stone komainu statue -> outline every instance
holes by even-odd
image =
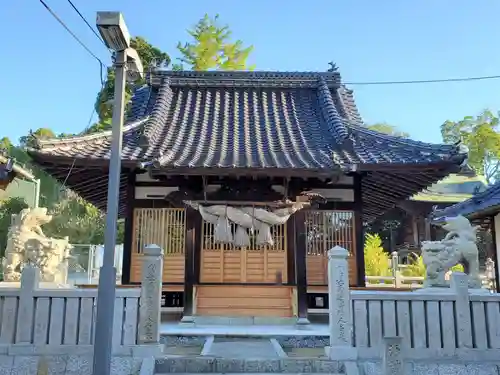
[[[479,253],[476,243],[476,233],[477,227],[471,225],[468,219],[463,216],[448,218],[443,228],[449,232],[442,241],[422,241],[422,254],[424,263],[426,266],[426,279],[424,283],[424,287],[446,287],[448,284],[445,279],[445,274],[452,267],[464,261],[465,261],[468,267],[469,283],[469,288],[481,288],[481,281],[479,275],[479,263],[478,259]]]
[[[30,264],[40,269],[41,281],[47,282],[64,284],[67,280],[67,260],[69,256],[70,245],[68,237],[61,239],[48,238],[43,232],[41,226],[51,221],[53,216],[47,214],[47,208],[28,208],[23,210],[18,214],[12,216],[11,225],[8,232],[7,246],[5,252],[5,257],[3,261],[3,275],[4,281],[20,281],[22,268],[26,264]]]

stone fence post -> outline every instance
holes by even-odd
[[[352,345],[352,329],[348,267],[348,251],[340,246],[336,246],[328,251],[328,280],[329,302],[329,320],[330,344],[328,356],[331,360],[348,361],[356,361],[357,357],[356,349]]]
[[[459,348],[473,348],[472,331],[472,325],[470,305],[468,282],[468,275],[460,272],[453,272],[451,276],[451,288],[455,295],[456,300],[455,301],[457,336],[458,340],[457,341]]]
[[[142,271],[141,290],[139,316],[138,344],[159,344],[160,333],[159,335],[161,311],[162,277],[163,271],[163,250],[157,245],[152,244],[145,247],[143,252]]]
[[[387,375],[405,375],[404,361],[402,339],[403,338],[395,336],[393,337],[384,337],[383,344],[384,342],[382,357],[382,374]]]
[[[16,328],[15,343],[30,344],[33,326],[35,305],[34,294],[33,292],[39,288],[40,271],[38,268],[31,265],[25,265],[22,271],[19,298],[19,302],[17,316],[17,323]],[[12,324],[14,324],[15,316],[12,316],[13,319]],[[4,319],[8,319],[10,317],[4,317]]]

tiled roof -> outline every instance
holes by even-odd
[[[165,167],[208,168],[276,168],[322,170],[331,170],[337,168],[351,169],[352,165],[403,164],[425,164],[446,161],[458,153],[455,145],[434,145],[382,134],[363,128],[351,91],[339,84],[338,73],[265,73],[245,72],[229,73],[165,72],[156,76],[156,84],[138,89],[133,99],[124,138],[123,159],[133,161],[145,161],[156,160]],[[41,141],[36,154],[67,157],[96,159],[109,157],[110,132],[69,139]]]
[[[365,128],[354,102],[352,91],[341,85],[339,73],[217,72],[155,72],[151,78],[149,86],[138,88],[133,97],[124,131],[123,150],[123,165],[132,168],[138,165],[149,165],[181,174],[203,174],[210,168],[218,174],[231,174],[238,170],[265,172],[270,175],[302,176],[306,173],[316,176],[322,174],[331,176],[334,170],[367,172],[366,184],[378,185],[390,176],[377,174],[395,168],[410,174],[407,185],[413,185],[399,195],[404,199],[447,175],[453,167],[460,165],[467,156],[455,145],[435,145],[382,134]],[[109,158],[111,131],[66,139],[39,141],[37,149],[30,150],[33,159],[40,164],[62,164],[91,166]],[[411,173],[412,167],[429,169],[416,182]]]
[[[439,181],[423,191],[411,197],[410,200],[427,202],[442,203],[456,203],[464,201],[472,197],[476,193],[485,191],[487,188],[487,184],[486,179],[482,176],[475,176],[473,177],[453,174],[440,181]]]
[[[451,217],[461,215],[472,218],[475,218],[492,214],[500,211],[500,181],[486,190],[475,195],[471,198],[440,210],[436,210],[431,214],[431,218],[435,221],[439,221],[443,220],[447,217]]]

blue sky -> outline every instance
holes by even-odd
[[[152,43],[176,57],[176,43],[187,40],[186,30],[205,14],[220,14],[222,22],[229,24],[235,37],[256,48],[250,60],[261,70],[324,71],[332,60],[336,62],[345,82],[383,81],[432,79],[500,74],[500,31],[498,24],[500,0],[471,1],[467,0],[398,0],[286,1],[282,0],[243,2],[224,0],[199,1],[133,0],[72,0],[93,25],[96,10],[122,10],[131,34],[145,37]],[[98,63],[74,41],[37,0],[23,1],[3,1],[0,5],[0,33],[4,36],[0,67],[3,73],[2,82],[0,135],[16,140],[31,129],[48,126],[58,132],[78,132],[87,125],[100,84]],[[432,142],[441,142],[439,127],[446,119],[457,120],[466,115],[473,115],[486,108],[500,110],[500,80],[461,83],[379,86],[353,86],[358,106],[366,123],[388,122],[411,134],[412,138]],[[66,0],[44,0],[105,63],[110,63],[108,52],[81,20]]]

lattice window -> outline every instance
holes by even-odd
[[[337,245],[347,249],[352,256],[355,250],[354,247],[354,213],[351,211],[306,211],[306,218],[307,252],[307,255],[325,255],[328,250]]]
[[[135,232],[134,243],[138,253],[142,253],[143,248],[147,245],[151,244],[155,244],[163,248],[165,254],[184,254],[185,242],[185,210],[181,208],[142,208],[134,210],[134,228]]]
[[[246,231],[250,239],[250,246],[245,248],[245,250],[250,251],[268,250],[275,251],[285,251],[286,245],[285,239],[286,235],[286,224],[281,225],[275,225],[270,227],[271,234],[274,242],[273,246],[265,245],[260,246],[256,244],[257,235],[257,231],[251,231],[247,229]],[[225,244],[217,243],[214,237],[215,225],[204,221],[203,224],[203,238],[202,249],[210,251],[237,251],[242,249],[231,244]],[[230,222],[233,239],[236,232],[237,226],[236,224]]]

